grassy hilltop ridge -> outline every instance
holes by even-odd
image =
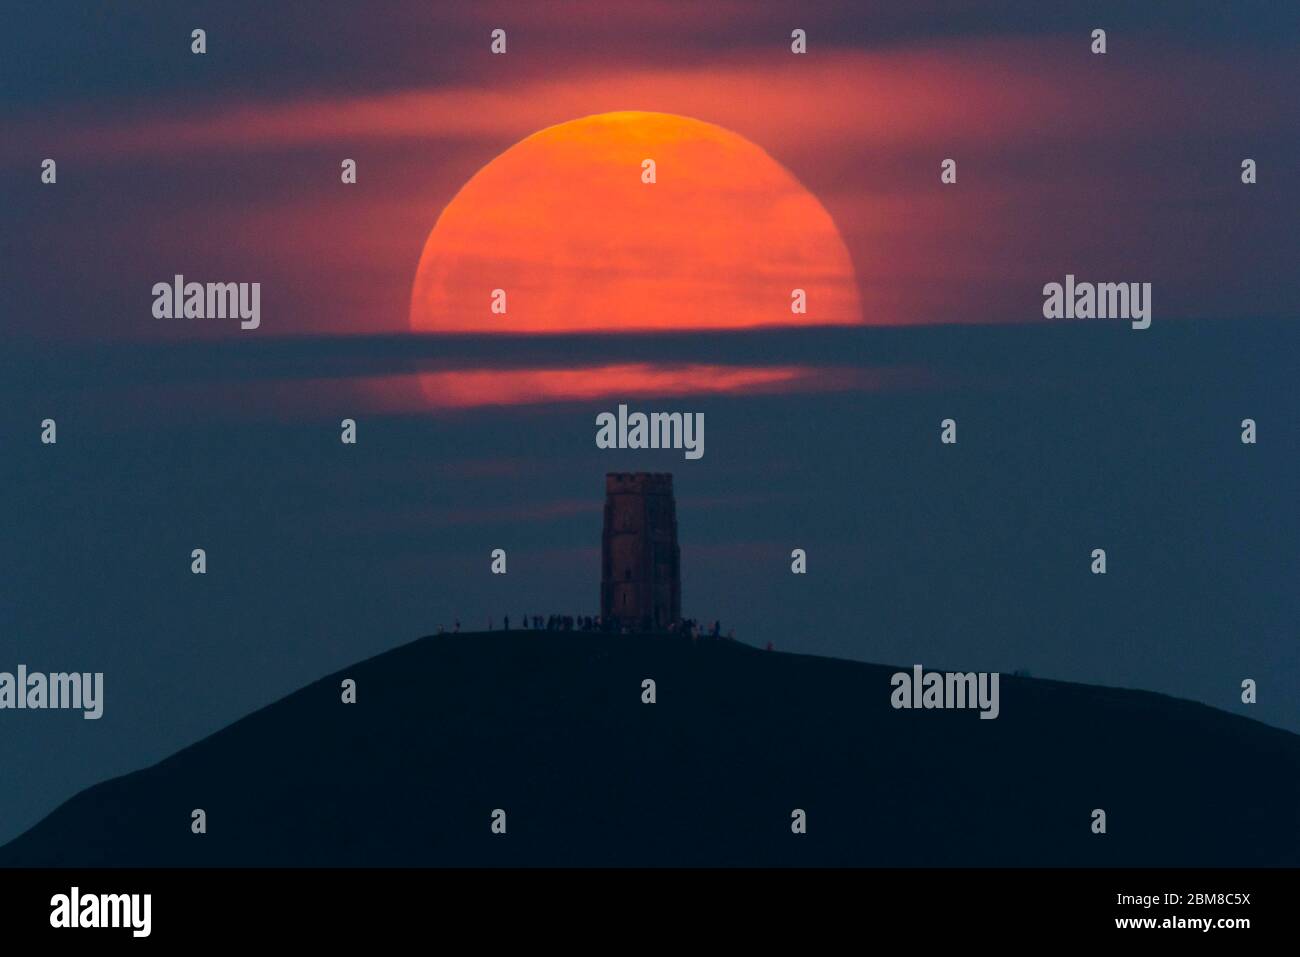
[[[1300,865],[1300,736],[1201,705],[1160,695],[1003,675],[999,718],[980,721],[978,710],[894,710],[889,676],[909,668],[762,651],[727,640],[512,630],[427,637],[357,664],[305,687],[149,768],[88,788],[0,851],[0,866],[377,865]],[[206,810],[208,833],[191,834],[191,810]],[[1093,808],[1107,811],[1107,834],[1090,832]],[[807,812],[807,834],[791,833],[792,810]],[[356,681],[357,704],[341,703],[343,679]],[[506,811],[506,834],[490,831],[495,809]],[[642,681],[655,680],[656,703],[642,703]]]

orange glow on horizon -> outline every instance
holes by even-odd
[[[738,367],[701,364],[669,365],[634,363],[571,369],[477,369],[419,373],[419,380],[426,396],[435,408],[460,408],[520,405],[552,402],[585,401],[614,397],[622,399],[703,394],[731,394],[773,391],[809,383],[817,371],[801,367]]]

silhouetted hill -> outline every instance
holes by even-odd
[[[900,668],[762,651],[728,641],[515,631],[425,638],[322,679],[150,768],[89,788],[0,851],[2,865],[1300,865],[1300,736],[1164,695],[1002,676],[1000,718],[980,721],[977,711],[895,710],[889,706],[890,676]],[[208,834],[191,834],[191,809],[202,807],[208,814]],[[341,679],[357,680],[358,704],[340,703]],[[1089,832],[1093,808],[1108,812],[1108,834]],[[494,808],[507,811],[508,834],[489,833]],[[791,834],[793,808],[808,812],[808,834]],[[641,681],[657,681],[657,704],[641,703]]]

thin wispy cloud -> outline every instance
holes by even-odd
[[[314,145],[412,140],[500,143],[579,116],[634,108],[716,119],[774,149],[796,154],[829,146],[891,148],[959,143],[1012,145],[1060,136],[1096,133],[1151,136],[1213,129],[1221,133],[1261,128],[1284,118],[1291,104],[1266,77],[1281,82],[1296,77],[1291,58],[1264,50],[1249,66],[1211,51],[1168,51],[1168,69],[1154,75],[1141,64],[1112,63],[1104,73],[1094,69],[1076,38],[986,39],[873,52],[827,51],[805,60],[762,53],[721,54],[706,65],[665,66],[614,63],[563,68],[518,83],[508,76],[486,76],[477,81],[354,95],[294,93],[275,98],[245,96],[180,115],[163,100],[157,109],[104,119],[88,108],[78,124],[54,131],[34,120],[1,125],[11,143],[41,136],[50,149],[85,151],[108,163],[162,153],[177,162],[188,152],[267,152]],[[1194,92],[1179,78],[1191,74],[1199,78]],[[1076,96],[1080,83],[1090,90],[1086,101]]]

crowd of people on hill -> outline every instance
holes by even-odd
[[[682,621],[671,623],[667,630],[673,633],[684,633],[693,638],[701,637],[722,638],[722,628],[720,620],[715,619],[712,626],[708,626],[695,619],[683,619]],[[734,629],[729,629],[725,637],[729,639],[734,639]]]
[[[630,627],[613,620],[604,620],[600,616],[551,614],[546,616],[538,615],[523,615],[514,621],[523,627],[519,630],[548,631],[622,633],[660,631],[686,635],[694,639],[702,637],[718,639],[723,637],[721,620],[714,620],[711,626],[689,618],[673,622],[663,629],[655,628],[647,618],[639,629]],[[512,630],[511,617],[507,615],[502,618],[502,630],[508,631]],[[459,633],[461,629],[460,619],[454,619],[452,633]],[[734,629],[729,629],[724,637],[734,640]],[[487,630],[494,630],[494,619],[489,617]],[[444,634],[446,629],[439,625],[437,634]]]

